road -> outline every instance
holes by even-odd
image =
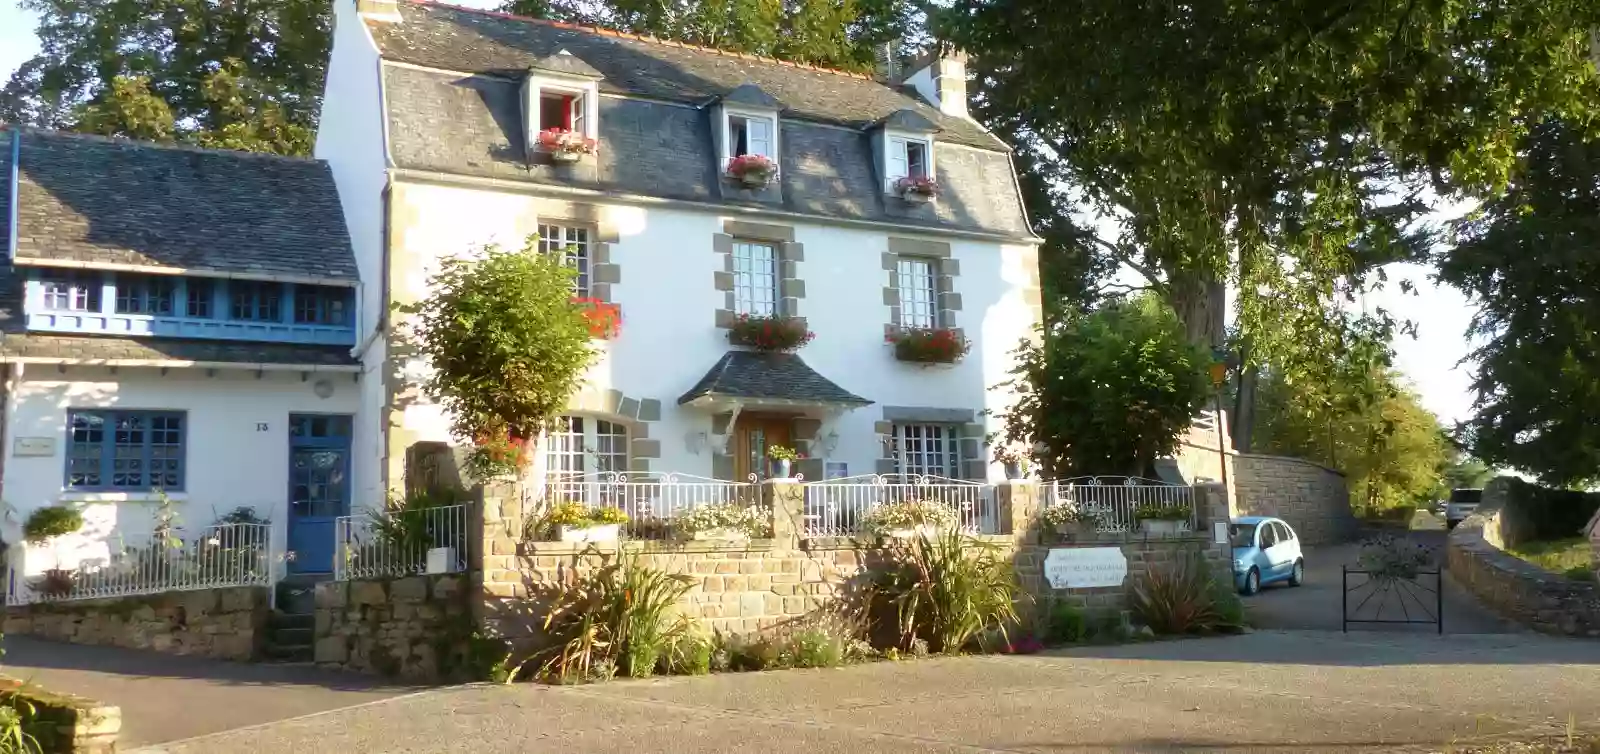
[[[1390,751],[1415,747],[1430,751],[1502,735],[1547,732],[1573,719],[1582,727],[1600,727],[1593,689],[1600,688],[1600,644],[1533,635],[1469,636],[1264,631],[1245,636],[1083,649],[1026,657],[990,656],[873,664],[833,670],[793,671],[615,682],[585,687],[471,686],[424,692],[349,709],[142,750],[167,754],[277,752],[346,754],[420,752],[672,752],[678,754],[840,752],[1065,752],[1122,750],[1311,751]]]

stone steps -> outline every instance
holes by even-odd
[[[265,658],[273,662],[310,662],[314,661],[315,607],[314,598],[315,586],[319,579],[304,577],[291,577],[277,584],[277,609],[269,616]]]

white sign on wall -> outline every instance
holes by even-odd
[[[56,452],[56,440],[52,437],[15,437],[13,455],[20,457],[45,457],[54,456]]]
[[[1127,574],[1127,560],[1119,547],[1098,547],[1094,548],[1067,548],[1051,549],[1044,563],[1044,576],[1053,589],[1121,586]]]

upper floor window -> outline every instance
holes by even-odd
[[[184,481],[183,466],[185,448],[185,415],[178,412],[86,410],[68,411],[69,441],[65,485],[68,489],[99,490],[146,491],[155,488],[182,490]]]
[[[206,279],[190,279],[186,281],[185,310],[187,316],[197,318],[211,318],[215,316],[214,307],[214,282]]]
[[[901,474],[936,476],[951,478],[960,478],[960,444],[954,426],[939,424],[897,424],[893,425],[891,440],[893,455]]]
[[[891,188],[896,181],[905,178],[928,178],[933,176],[930,143],[925,140],[894,136],[888,139],[887,170]]]
[[[119,275],[116,280],[115,312],[121,314],[171,315],[173,310],[173,297],[174,281],[169,278],[149,276]]]
[[[99,311],[101,307],[101,294],[102,282],[99,277],[76,272],[57,272],[47,274],[43,279],[43,304],[46,309],[73,311]]]
[[[546,89],[541,89],[539,99],[538,126],[540,131],[555,129],[580,133],[585,133],[586,115],[586,107],[585,96],[583,92]]]
[[[733,252],[735,313],[756,316],[772,316],[777,312],[778,256],[776,247],[770,244],[746,241],[734,241]]]
[[[933,328],[938,326],[938,313],[934,265],[931,260],[914,258],[900,258],[897,263],[897,285],[899,292],[901,325],[910,328]]]
[[[240,281],[230,282],[231,308],[232,319],[259,321],[278,321],[282,319],[281,306],[281,286],[275,283]]]
[[[752,154],[776,160],[776,151],[774,147],[775,120],[770,117],[731,114],[727,116],[727,135],[728,158]]]
[[[560,253],[564,255],[566,263],[576,271],[574,297],[585,298],[590,296],[591,261],[589,243],[589,232],[586,228],[552,225],[540,225],[538,229],[538,250],[542,253]]]
[[[298,324],[341,325],[347,324],[347,304],[348,298],[345,290],[325,287],[300,286],[295,289],[295,302],[294,321]]]

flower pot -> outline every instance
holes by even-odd
[[[741,541],[749,538],[745,532],[736,529],[724,528],[717,528],[692,532],[691,539],[697,541]]]
[[[1022,466],[1020,461],[1003,462],[1004,472],[1008,480],[1021,480],[1024,476]]]
[[[553,162],[560,164],[569,164],[578,162],[583,158],[584,153],[578,151],[558,150],[552,150],[550,154]]]
[[[930,203],[934,197],[930,194],[909,190],[901,193],[901,197],[904,202],[914,205],[924,205]]]
[[[1183,521],[1171,519],[1140,519],[1140,525],[1143,532],[1147,534],[1160,535],[1174,535],[1181,534]]]
[[[764,189],[771,183],[771,176],[768,174],[756,173],[751,172],[735,176],[735,181],[745,188],[755,190]]]
[[[592,526],[576,527],[562,525],[558,527],[558,541],[572,543],[607,542],[616,541],[619,537],[620,524],[605,524]]]
[[[939,535],[939,527],[932,524],[921,524],[919,525],[888,530],[883,533],[884,537],[892,539],[911,539],[923,536],[932,539]]]
[[[771,478],[782,479],[787,479],[792,478],[791,467],[792,461],[788,459],[769,459],[769,470]]]

